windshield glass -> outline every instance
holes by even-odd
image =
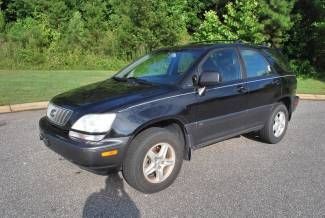
[[[175,84],[203,53],[203,50],[196,49],[198,50],[172,51],[161,51],[150,54],[143,57],[136,61],[132,64],[117,74],[114,78],[121,79],[136,79],[152,83],[171,84],[169,85]]]

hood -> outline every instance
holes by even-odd
[[[117,81],[113,79],[110,79],[103,81],[84,86],[58,95],[51,100],[54,104],[74,110],[90,108],[92,112],[103,112],[126,105],[130,104],[146,98],[150,98],[167,92],[168,88],[162,86],[154,85],[142,84],[125,82]]]

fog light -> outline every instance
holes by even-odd
[[[116,150],[106,151],[101,153],[101,156],[104,157],[114,156],[118,154],[118,150],[114,149]]]

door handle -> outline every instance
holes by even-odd
[[[242,93],[246,93],[248,91],[247,88],[246,89],[244,85],[240,85],[236,87],[237,92]]]
[[[280,79],[273,79],[272,84],[276,85],[280,85]]]

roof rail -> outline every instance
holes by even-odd
[[[194,44],[205,43],[209,43],[226,42],[232,42],[246,44],[256,45],[257,46],[272,47],[274,46],[273,43],[267,42],[261,43],[257,44],[259,43],[254,43],[238,39],[234,40],[228,40],[224,39],[226,40],[210,40],[194,42],[190,42],[189,44]]]
[[[202,41],[190,42],[190,44],[204,43],[208,43],[223,42],[234,42],[243,43],[244,41],[236,39],[237,40],[230,40],[224,39],[226,40],[206,40]]]

